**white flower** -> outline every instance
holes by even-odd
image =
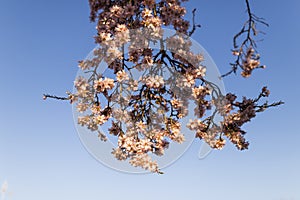
[[[143,81],[146,85],[147,87],[152,88],[159,88],[163,87],[164,83],[164,81],[163,77],[157,75],[153,77],[153,76],[144,77],[143,80]]]
[[[227,141],[221,138],[219,139],[215,142],[215,146],[214,147],[218,149],[219,150],[220,150],[225,146],[226,142]]]
[[[105,115],[97,115],[94,119],[96,124],[97,124],[101,125],[105,123],[108,119]]]
[[[204,77],[206,74],[206,67],[200,66],[195,70],[196,77]]]
[[[171,100],[171,103],[174,108],[177,109],[183,106],[182,101],[178,99],[175,99]]]
[[[112,111],[112,115],[116,120],[124,122],[127,122],[131,120],[130,116],[127,110],[123,110],[119,108],[114,108]]]
[[[209,95],[210,94],[210,90],[206,87],[200,85],[199,87],[192,88],[192,95],[195,99],[200,98],[204,98],[205,95]]]
[[[129,80],[129,76],[128,75],[125,71],[126,70],[120,70],[122,71],[118,71],[116,75],[117,76],[117,80],[118,82],[122,82],[126,80]]]
[[[116,28],[115,27],[115,31],[120,32],[127,32],[128,30],[128,29],[125,24],[118,24]]]
[[[89,84],[88,84],[86,79],[80,76],[74,81],[75,88],[77,89],[78,96],[82,97],[84,98],[88,96],[89,90]]]
[[[173,141],[178,142],[180,144],[182,144],[185,140],[184,135],[183,134],[180,134],[176,135],[173,139]]]
[[[146,123],[141,121],[140,121],[136,123],[136,125],[138,128],[138,130],[142,132],[145,131],[146,127]]]
[[[163,29],[162,29],[159,27],[153,27],[151,33],[151,37],[152,35],[153,39],[158,39],[162,38],[163,33]]]
[[[145,56],[143,60],[142,61],[142,69],[140,70],[146,69],[144,68],[148,68],[152,66],[153,66],[153,58],[152,60],[151,56]]]
[[[89,123],[90,119],[90,117],[88,116],[79,116],[78,119],[78,124],[82,126],[87,125]]]
[[[112,154],[119,160],[126,160],[128,156],[128,155],[119,148],[115,149],[114,148]]]
[[[92,113],[95,114],[100,114],[101,110],[101,107],[99,102],[98,104],[94,104],[91,108]]]
[[[108,48],[107,52],[109,55],[109,57],[116,58],[118,58],[122,56],[122,54],[120,50],[116,47],[114,46],[112,46]]]
[[[159,88],[163,86],[164,84],[164,80],[162,76],[160,76],[156,75],[154,78],[154,86],[155,88]]]
[[[145,18],[154,16],[152,14],[152,10],[150,10],[147,8],[145,8],[142,13],[142,17]]]
[[[127,27],[125,27],[127,26],[123,24],[119,24],[115,29],[116,33],[115,36],[116,41],[122,44],[127,43],[125,42],[129,42],[130,38],[129,31]],[[120,44],[119,46],[121,46]]]
[[[123,8],[119,7],[121,6],[115,5],[114,6],[110,8],[110,12],[113,13],[117,14],[115,13],[121,13],[123,10]]]
[[[193,76],[189,74],[187,74],[183,79],[183,86],[186,87],[191,87],[195,84],[195,80]]]
[[[84,103],[78,103],[76,107],[78,111],[78,112],[83,113],[84,112],[88,109],[89,105]]]
[[[99,36],[103,42],[104,41],[107,42],[107,41],[111,41],[112,40],[111,35],[110,33],[102,32],[99,34]]]
[[[202,123],[201,120],[197,119],[194,120],[190,119],[188,125],[187,123],[187,128],[189,128],[191,130],[196,130],[200,128],[201,128]]]
[[[138,166],[150,171],[155,172],[159,172],[158,166],[157,162],[151,160],[151,158],[148,154],[144,153],[145,154],[140,154],[133,156],[129,162],[132,165],[136,167]]]
[[[113,88],[114,86],[114,80],[109,78],[105,78],[105,79],[100,78],[100,79],[95,81],[94,84],[94,89],[98,92],[104,92],[105,90],[109,90]]]
[[[127,90],[136,91],[138,90],[138,81],[136,80],[130,79],[128,85],[129,83]]]

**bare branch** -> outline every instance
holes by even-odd
[[[188,35],[191,36],[192,36],[192,35],[196,30],[196,29],[201,27],[201,25],[200,24],[196,24],[195,21],[195,19],[196,9],[193,9],[192,13],[193,15],[192,20],[193,24],[192,29],[189,33]]]
[[[45,100],[48,98],[50,98],[58,100],[70,100],[70,98],[68,97],[59,97],[54,95],[44,94],[43,97],[44,101]]]

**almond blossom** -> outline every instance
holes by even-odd
[[[163,156],[172,143],[184,143],[186,134],[181,132],[183,125],[191,130],[195,136],[208,144],[213,148],[220,150],[230,142],[235,145],[238,150],[245,150],[250,146],[245,137],[246,132],[242,129],[243,125],[251,121],[260,112],[283,103],[277,102],[270,104],[262,99],[269,97],[270,91],[264,86],[256,98],[250,98],[244,97],[240,99],[232,93],[223,94],[217,84],[210,82],[206,75],[208,67],[204,66],[205,57],[200,53],[193,53],[190,37],[199,25],[195,24],[195,10],[191,22],[185,19],[186,10],[181,4],[186,0],[141,0],[119,1],[89,0],[91,11],[90,17],[93,22],[97,22],[95,41],[99,46],[93,51],[94,57],[79,62],[80,71],[87,76],[78,76],[74,83],[75,91],[64,98],[45,94],[43,99],[52,98],[69,101],[74,104],[79,114],[77,121],[79,125],[97,133],[98,138],[103,141],[107,141],[107,134],[117,138],[118,144],[111,152],[116,159],[129,162],[132,166],[139,167],[152,172],[162,173],[156,161],[152,159],[152,155]],[[236,39],[246,32],[243,28],[241,33],[234,38],[235,48],[232,52],[237,59],[233,66],[232,72],[236,72],[238,66],[242,69],[241,75],[248,78],[255,69],[261,68],[260,57],[254,47],[252,38],[248,37],[240,47],[236,44]],[[187,124],[183,124],[183,119],[189,115],[189,106],[192,101],[194,108],[194,117]],[[175,29],[175,34],[164,38],[164,26]],[[251,16],[250,23],[258,22],[258,18]],[[254,26],[247,29],[250,36],[255,27]],[[216,115],[222,117],[220,123],[216,123]],[[107,127],[107,132],[100,131],[100,127]],[[138,79],[133,75],[140,73]],[[154,49],[153,45],[160,46]]]

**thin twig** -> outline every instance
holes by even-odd
[[[44,93],[43,98],[45,101],[48,97],[49,98],[60,100],[70,100],[70,98],[68,97],[60,97],[53,95],[45,94]]]
[[[189,33],[188,35],[191,37],[192,35],[196,30],[196,28],[200,28],[202,26],[200,24],[196,24],[195,21],[195,19],[196,9],[193,9],[192,13],[193,15],[192,20],[193,24],[192,29]]]

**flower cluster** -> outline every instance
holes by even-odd
[[[254,55],[255,52],[253,48],[249,48],[246,54],[245,59],[243,62],[243,69],[242,73],[241,73],[243,77],[249,77],[254,69],[259,68],[264,68],[264,66],[260,66],[259,55]]]
[[[148,88],[157,88],[155,89],[162,88],[164,85],[164,81],[163,77],[156,75],[157,76],[152,76],[144,77],[142,81],[143,81]]]
[[[244,137],[246,133],[241,127],[255,117],[257,112],[261,112],[270,107],[279,105],[283,102],[271,104],[266,103],[260,104],[260,100],[270,94],[269,90],[265,86],[258,97],[254,99],[244,97],[241,101],[237,101],[237,97],[233,94],[222,94],[217,85],[206,79],[206,68],[203,64],[204,59],[202,54],[192,52],[192,43],[187,35],[192,34],[197,25],[193,24],[192,30],[188,33],[190,26],[189,22],[183,18],[186,12],[182,4],[183,0],[135,0],[125,1],[89,0],[91,11],[91,21],[97,21],[97,34],[95,40],[99,47],[94,50],[93,58],[79,62],[79,67],[87,77],[79,76],[74,82],[76,93],[68,93],[67,99],[49,95],[44,96],[66,100],[75,103],[79,113],[78,124],[98,133],[99,140],[106,141],[108,134],[117,138],[118,143],[112,154],[119,160],[129,160],[130,165],[154,172],[161,172],[156,161],[152,161],[152,155],[162,156],[172,142],[181,143],[185,142],[185,136],[181,131],[183,118],[187,116],[189,112],[188,107],[192,101],[195,105],[194,114],[197,118],[184,125],[195,132],[195,136],[209,144],[212,148],[221,149],[226,145],[226,138],[240,150],[247,149],[249,144]],[[259,58],[253,49],[249,48],[246,54],[241,57],[241,51],[234,51],[234,55],[238,56],[238,60],[243,58],[242,68],[244,77],[250,76],[252,71],[260,66]],[[163,26],[171,26],[177,33],[164,39]],[[104,63],[109,72],[107,76],[99,72],[100,63]],[[110,123],[107,133],[98,130],[102,125]],[[214,122],[217,115],[222,116],[222,121],[218,123]],[[161,48],[155,49],[150,47],[158,43]],[[141,72],[138,78],[134,77],[137,72]],[[212,110],[212,115],[207,114],[207,110]]]
[[[109,90],[113,88],[114,86],[114,80],[109,78],[103,78],[105,79],[100,78],[99,80],[95,80],[94,83],[94,87],[95,91],[101,93],[107,90]]]

